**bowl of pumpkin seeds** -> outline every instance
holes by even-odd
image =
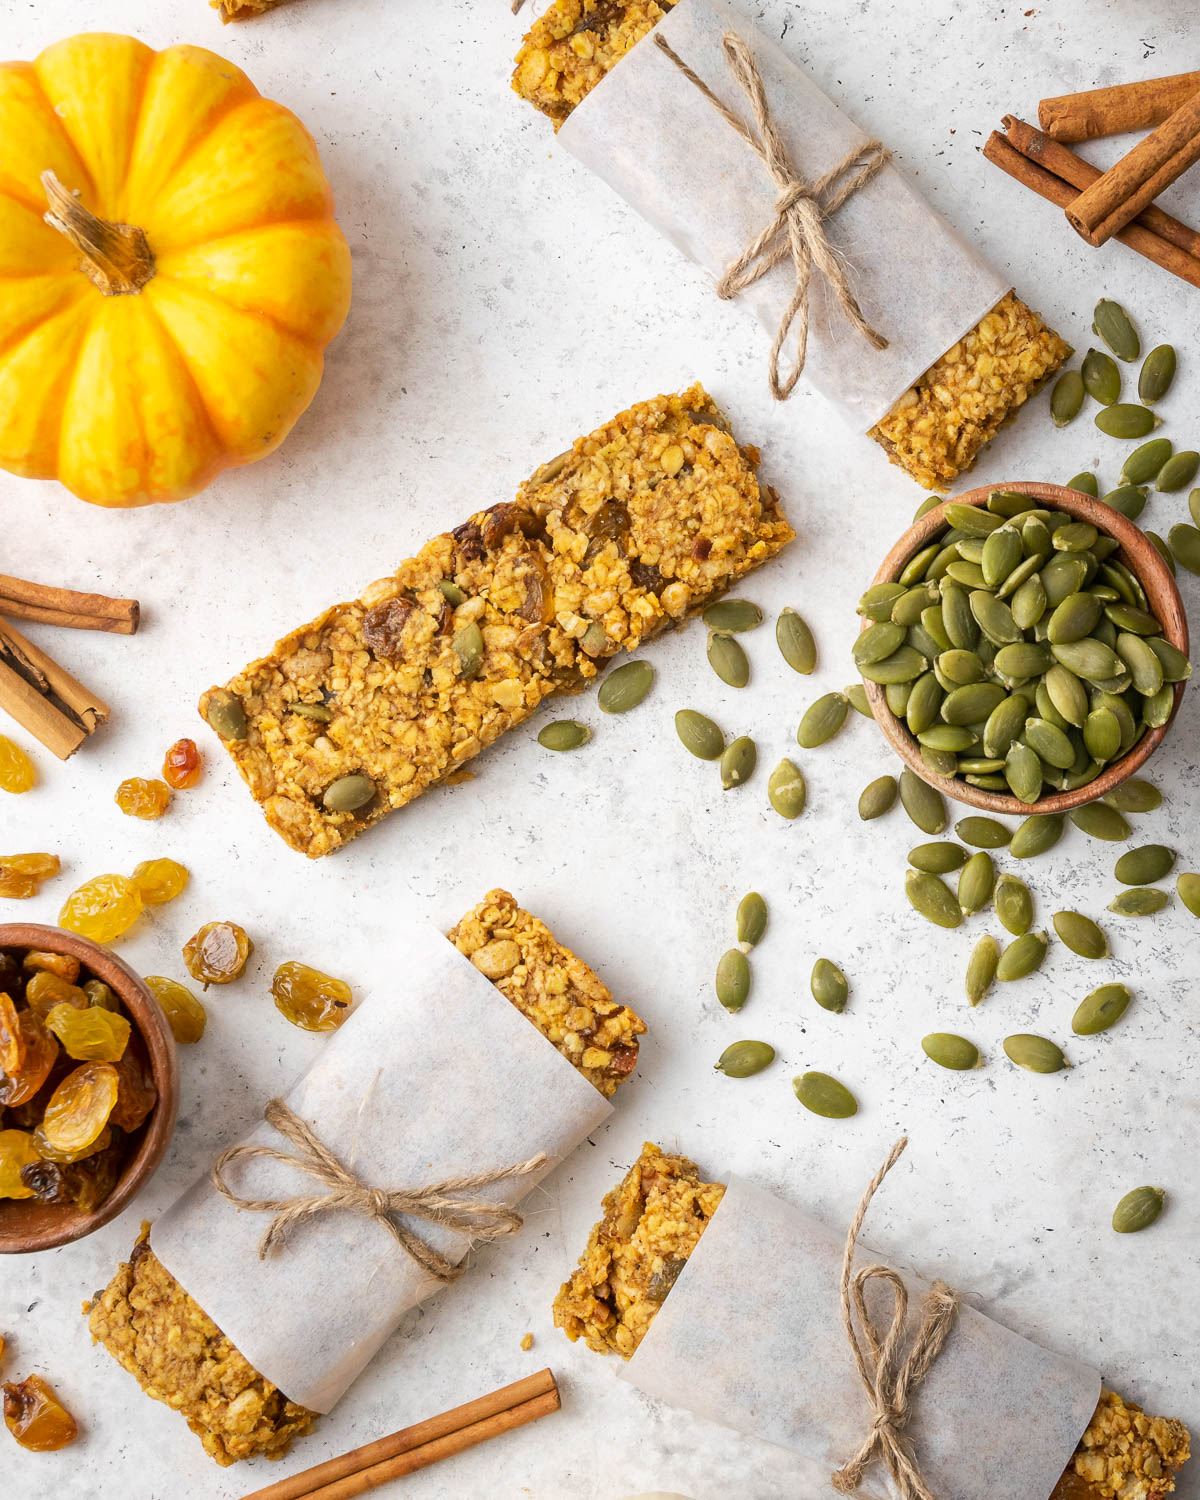
[[[1009,814],[1064,812],[1102,796],[1138,771],[1166,735],[1191,672],[1186,614],[1172,574],[1149,538],[1128,519],[1098,499],[1053,483],[1014,483],[971,491],[925,512],[893,547],[857,607],[864,621],[853,652],[873,714],[895,751],[915,773],[948,796],[977,807]]]

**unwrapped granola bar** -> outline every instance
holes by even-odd
[[[757,449],[738,445],[712,398],[697,384],[681,394],[660,396],[630,408],[537,471],[510,501],[480,512],[365,589],[359,599],[334,606],[278,643],[273,652],[201,698],[200,711],[217,731],[270,823],[292,847],[314,858],[327,853],[433,786],[453,779],[474,756],[554,694],[578,691],[594,680],[608,658],[686,619],[779,551],[793,536],[774,491],[756,479]]]

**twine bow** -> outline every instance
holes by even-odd
[[[878,1264],[852,1272],[855,1244],[872,1197],[905,1149],[907,1136],[898,1140],[864,1192],[849,1230],[844,1251],[841,1284],[842,1320],[873,1415],[868,1435],[852,1458],[830,1477],[833,1488],[842,1495],[856,1490],[876,1452],[881,1455],[895,1483],[899,1500],[935,1500],[901,1431],[910,1417],[910,1396],[924,1378],[944,1344],[957,1310],[958,1294],[944,1282],[936,1280],[924,1300],[919,1327],[907,1356],[900,1360],[908,1319],[908,1290],[898,1272]],[[865,1289],[875,1279],[885,1282],[893,1290],[893,1319],[882,1341],[866,1308]],[[855,1311],[870,1353],[863,1351],[854,1324]]]
[[[211,1175],[216,1190],[234,1206],[242,1209],[276,1213],[259,1243],[259,1259],[264,1259],[277,1244],[282,1244],[291,1225],[333,1211],[345,1210],[373,1217],[387,1228],[407,1254],[429,1275],[442,1282],[451,1282],[464,1268],[448,1260],[403,1223],[402,1214],[468,1234],[475,1242],[488,1243],[519,1230],[523,1218],[508,1206],[469,1195],[471,1190],[534,1172],[549,1160],[543,1153],[512,1166],[443,1181],[420,1188],[388,1191],[365,1186],[317,1137],[309,1127],[280,1099],[271,1099],[264,1110],[264,1119],[295,1148],[292,1153],[264,1145],[235,1146],[225,1151],[213,1165]],[[269,1158],[297,1168],[321,1182],[330,1191],[318,1195],[272,1200],[242,1198],[224,1180],[225,1169],[235,1161],[252,1158]]]
[[[761,74],[747,44],[733,32],[725,33],[721,43],[731,75],[752,104],[753,129],[680,58],[661,35],[654,36],[657,46],[761,159],[777,189],[773,219],[725,271],[717,287],[719,297],[727,300],[759,280],[788,257],[795,267],[795,286],[779,325],[769,357],[770,387],[777,401],[790,396],[805,366],[809,323],[809,291],[814,263],[831,288],[844,317],[876,350],[888,347],[888,341],[867,322],[852,291],[844,264],[827,237],[823,223],[891,160],[891,154],[878,139],[863,143],[811,185],[797,175],[769,107]],[[790,373],[780,377],[780,354],[794,324],[796,331],[796,356]]]

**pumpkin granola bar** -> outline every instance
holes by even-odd
[[[285,0],[209,0],[210,6],[218,11],[223,23],[251,19],[285,2]]]
[[[680,394],[660,396],[630,408],[537,471],[511,500],[478,513],[346,603],[333,606],[199,702],[272,825],[291,846],[312,858],[324,855],[436,784],[458,780],[466,763],[554,694],[579,691],[594,679],[609,657],[683,621],[775,554],[794,537],[773,490],[757,481],[758,450],[738,445],[711,397],[698,385]]]
[[[1175,1490],[1174,1476],[1191,1455],[1188,1431],[1179,1420],[1147,1417],[1141,1408],[1106,1389],[1068,1467],[1055,1488],[1050,1500],[1160,1500]]]

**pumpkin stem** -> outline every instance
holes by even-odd
[[[82,205],[77,194],[67,190],[51,170],[41,173],[41,181],[49,206],[44,221],[65,237],[83,255],[79,268],[105,296],[136,294],[155,274],[154,257],[143,230],[133,225],[109,222],[93,214]]]

